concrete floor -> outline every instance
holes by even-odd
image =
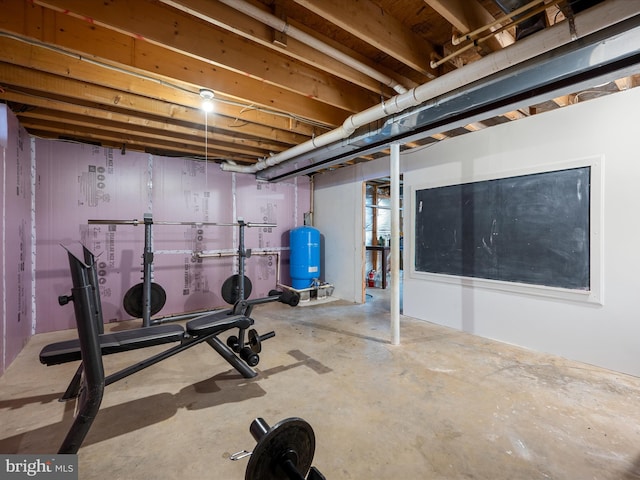
[[[272,425],[285,418],[299,416],[312,424],[316,437],[315,464],[328,480],[417,478],[424,479],[640,479],[640,379],[548,355],[531,352],[402,316],[402,346],[389,345],[389,292],[373,288],[365,306],[338,301],[295,308],[279,304],[260,305],[253,311],[259,333],[274,329],[278,336],[265,342],[257,378],[245,381],[205,343],[106,388],[103,406],[79,454],[80,479],[243,479],[247,460],[229,461],[231,453],[255,447],[248,426],[259,415]],[[38,363],[38,354],[43,345],[74,336],[73,330],[35,336],[0,380],[0,453],[55,453],[72,420],[74,404],[57,401],[75,370],[76,364],[46,367]],[[143,358],[157,348],[104,357],[107,372]]]

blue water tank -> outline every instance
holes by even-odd
[[[290,230],[290,274],[292,281],[292,287],[295,289],[304,289],[312,286],[313,280],[320,278],[320,233],[318,229],[308,226],[303,226]]]

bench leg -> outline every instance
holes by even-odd
[[[220,355],[233,367],[245,378],[253,378],[258,375],[254,370],[234,354],[234,352],[216,336],[212,336],[211,338],[207,339],[207,343]]]
[[[83,442],[98,412],[102,400],[104,387],[101,383],[97,385],[86,385],[79,398],[79,404],[78,413],[74,421],[58,451],[59,454],[76,454]]]
[[[78,368],[66,390],[62,396],[59,400],[61,402],[65,402],[73,399],[77,397],[79,393],[81,384],[83,369],[83,364],[81,363]]]
[[[105,383],[103,366],[98,334],[98,328],[92,316],[91,305],[93,292],[90,285],[78,286],[83,279],[74,277],[74,286],[72,292],[82,359],[82,368],[77,370],[73,380],[67,390],[71,393],[78,388],[74,383],[76,383],[76,377],[83,377],[83,381],[77,380],[78,384],[83,384],[78,400],[78,413],[59,450],[59,454],[73,454],[77,453],[99,410],[103,396]]]

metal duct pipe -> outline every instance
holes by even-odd
[[[220,2],[275,29],[280,32],[298,40],[309,46],[370,77],[393,89],[398,93],[406,92],[406,88],[390,77],[361,62],[299,29],[289,24],[285,21],[243,0],[217,0]],[[163,3],[213,24],[217,23],[214,19],[204,13],[185,6],[180,1],[168,0],[159,0]]]
[[[538,31],[543,30],[546,26],[546,21],[544,11],[525,19],[521,19],[520,15],[514,14],[512,19],[515,24],[516,22],[516,40],[520,40]],[[527,3],[526,0],[493,0],[505,14],[511,14],[522,7]]]
[[[518,42],[500,51],[495,52],[477,61],[387,100],[380,104],[348,117],[340,127],[249,166],[240,166],[226,162],[221,164],[222,170],[243,173],[255,173],[293,159],[299,159],[303,154],[308,158],[312,152],[332,145],[347,138],[359,128],[391,116],[404,110],[415,107],[489,76],[507,68],[531,59],[556,48],[574,42],[576,31],[583,37],[613,25],[638,14],[638,9],[634,2],[623,0],[612,0],[588,10],[575,18],[575,31],[570,28],[569,22],[562,22],[539,33]]]
[[[515,0],[520,4],[511,11],[505,11],[501,5],[497,5],[507,14],[490,23],[476,29],[471,32],[457,36],[452,36],[452,44],[456,46],[465,41],[473,39],[482,33],[488,30],[491,30],[495,27],[500,27],[505,21],[512,22],[514,17],[542,3],[542,0],[536,0],[526,3],[521,0]],[[497,4],[499,0],[495,0]],[[510,24],[507,26],[511,26],[511,22]]]
[[[510,23],[491,30],[493,23],[457,38],[458,44],[465,40],[474,40],[465,46],[436,61],[431,61],[430,65],[434,69],[450,60],[475,47],[479,44],[490,40],[496,35],[505,31],[515,25],[518,27],[521,23],[539,15],[547,9],[546,5],[543,4],[530,10],[523,14],[519,15],[517,20],[513,19]],[[479,32],[488,31],[487,35],[478,38]],[[520,39],[527,35],[522,35],[518,37]],[[457,40],[454,36],[452,40]],[[500,18],[506,18],[507,16]]]

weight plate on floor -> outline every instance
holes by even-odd
[[[258,442],[249,460],[244,480],[285,480],[290,478],[278,464],[287,459],[292,461],[302,476],[305,477],[311,466],[315,450],[315,436],[312,428],[305,420],[298,418],[289,418],[281,421],[269,430]]]
[[[239,282],[240,276],[238,273],[227,278],[222,285],[221,294],[223,299],[229,304],[234,305],[239,299]],[[251,295],[252,287],[250,279],[246,276],[244,276],[244,299],[247,299]]]
[[[123,306],[126,312],[131,316],[135,318],[143,318],[143,308],[144,304],[143,299],[143,295],[144,283],[139,283],[130,288],[125,294],[123,300]],[[165,304],[166,300],[166,293],[162,286],[152,282],[151,285],[150,308],[150,315],[153,316],[161,310]]]

